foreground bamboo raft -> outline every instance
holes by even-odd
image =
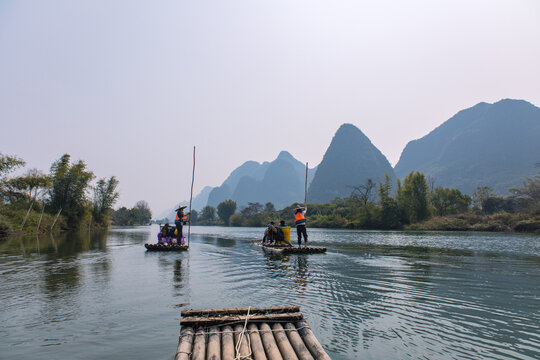
[[[188,250],[188,246],[186,245],[180,245],[174,244],[170,245],[160,244],[145,244],[147,251],[184,251]]]
[[[175,360],[236,360],[243,359],[266,360],[331,360],[316,338],[305,320],[298,306],[282,307],[237,308],[223,309],[188,310],[181,312],[181,331]]]

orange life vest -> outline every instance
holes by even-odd
[[[296,213],[295,216],[296,225],[305,225],[306,221],[306,219],[302,212],[300,211]]]
[[[181,219],[182,221],[186,221],[187,219],[187,215],[186,215],[182,212],[183,215]],[[178,211],[175,218],[175,221],[179,221],[180,219],[179,214],[178,216]]]

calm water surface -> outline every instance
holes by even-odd
[[[172,359],[176,350],[181,309],[250,306],[300,305],[319,340],[333,359],[540,359],[540,235],[449,233],[377,232],[308,229],[312,244],[328,247],[327,254],[278,257],[267,254],[249,240],[260,237],[262,229],[241,228],[193,227],[190,251],[181,253],[145,253],[144,242],[154,242],[158,227],[113,228],[106,234],[78,235],[0,240],[0,359]]]

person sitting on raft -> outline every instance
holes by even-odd
[[[298,206],[295,211],[295,224],[297,229],[298,243],[298,247],[301,247],[302,234],[304,237],[304,247],[306,247],[307,249],[308,239],[306,228],[306,221],[307,205],[305,208],[300,206]]]
[[[166,223],[158,234],[158,244],[166,244],[170,243],[169,233],[170,229],[170,225],[167,223]]]
[[[272,220],[266,229],[263,236],[262,243],[263,245],[268,244],[272,244],[274,241],[275,235],[277,232],[277,227],[276,229],[275,224]]]
[[[177,231],[177,242],[178,244],[182,244],[183,236],[183,225],[188,222],[191,222],[186,217],[192,213],[184,213],[184,209],[188,206],[180,206],[174,211],[178,212],[176,214],[175,223]]]

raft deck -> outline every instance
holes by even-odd
[[[181,312],[181,331],[175,360],[207,359],[218,360],[252,359],[261,360],[331,360],[316,338],[305,320],[297,305],[287,307],[268,307],[192,310],[185,310]]]
[[[259,240],[254,242],[265,250],[271,251],[277,253],[284,254],[309,254],[320,253],[324,253],[328,250],[326,248],[318,247],[300,247],[276,245],[263,245],[261,241]]]
[[[160,244],[145,244],[147,251],[184,251],[188,250],[188,246],[186,245],[182,245],[174,244],[170,245]]]

